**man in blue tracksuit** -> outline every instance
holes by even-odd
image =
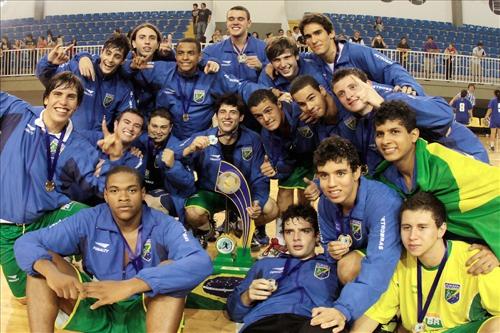
[[[29,275],[27,291],[30,327],[34,331],[51,331],[58,312],[57,326],[63,329],[86,332],[90,331],[109,332],[147,332],[172,332],[177,331],[182,315],[186,294],[211,273],[212,267],[209,256],[183,227],[181,223],[160,212],[149,208],[142,203],[145,193],[141,175],[134,169],[127,167],[116,167],[108,173],[104,194],[106,203],[85,210],[55,225],[26,234],[15,243],[15,255],[20,266]],[[83,263],[82,272],[65,261],[62,256],[81,255]]]
[[[304,58],[303,54],[300,54],[296,43],[292,38],[282,36],[271,39],[266,47],[266,54],[271,65],[267,65],[266,70],[270,67],[272,70],[272,77],[268,75],[264,69],[260,74],[258,82],[267,87],[272,87],[289,93],[291,83],[294,78],[301,75],[312,75],[320,85],[330,91],[330,83],[326,81],[321,73],[321,69],[314,60]]]
[[[391,60],[384,55],[370,48],[354,43],[335,41],[335,34],[332,23],[329,18],[323,14],[315,13],[306,13],[302,19],[299,25],[301,32],[304,37],[307,44],[313,53],[309,53],[307,57],[315,61],[321,69],[322,74],[327,82],[331,82],[333,76],[333,72],[339,68],[346,67],[355,67],[363,70],[372,81],[393,86],[397,90],[401,90],[406,93],[410,94],[414,92],[420,96],[425,95],[424,91],[420,84],[399,64]]]
[[[344,138],[332,137],[323,141],[314,153],[314,162],[322,193],[318,206],[318,214],[321,243],[329,259],[337,262],[337,275],[344,286],[339,297],[330,308],[312,320],[313,324],[336,322],[336,332],[340,331],[346,322],[357,319],[375,302],[386,289],[400,256],[401,249],[398,222],[399,211],[401,200],[395,191],[383,184],[361,176],[361,162],[353,144]]]
[[[413,96],[393,91],[393,87],[369,82],[364,72],[356,68],[344,68],[337,71],[334,75],[332,83],[332,88],[343,108],[351,114],[343,120],[339,126],[340,135],[350,139],[357,148],[363,162],[368,165],[368,171],[371,175],[377,166],[383,159],[375,145],[374,114],[373,110],[379,108],[384,101],[400,101],[406,103],[415,113],[417,117],[417,124],[423,137],[427,140],[433,142],[438,142],[450,148],[472,156],[478,159],[488,163],[488,155],[482,144],[471,131],[461,124],[454,121],[452,109],[442,97],[420,96]]]
[[[197,40],[186,38],[178,42],[176,53],[176,63],[170,62],[155,62],[151,65],[137,66],[135,61],[126,62],[125,69],[144,68],[139,72],[135,72],[148,84],[152,84],[158,88],[158,93],[156,97],[156,106],[167,108],[172,114],[174,120],[173,134],[181,140],[188,138],[195,133],[210,128],[214,111],[213,107],[215,96],[230,93],[240,93],[246,101],[251,92],[257,89],[258,85],[248,82],[243,82],[221,71],[207,75],[197,67],[201,58],[201,46]]]
[[[186,203],[185,219],[187,223],[197,230],[203,244],[205,235],[209,238],[212,225],[209,221],[216,212],[226,209],[225,198],[214,191],[218,176],[220,161],[224,160],[236,166],[244,176],[249,186],[253,204],[247,209],[250,217],[255,222],[256,226],[264,225],[277,217],[278,209],[274,200],[269,197],[270,183],[268,178],[262,174],[260,168],[264,160],[264,151],[261,139],[258,134],[240,125],[244,117],[242,111],[245,106],[240,97],[234,94],[221,97],[217,102],[217,116],[218,126],[196,134],[181,143],[180,148],[185,161],[198,175],[198,193],[189,198]]]
[[[171,132],[173,119],[171,114],[166,109],[160,108],[153,111],[149,120],[147,128],[147,133],[143,133],[132,145],[142,151],[145,168],[145,173],[144,177],[146,190],[145,200],[149,207],[166,211],[169,215],[178,216],[182,222],[185,199],[195,193],[194,176],[192,171],[185,167],[180,161],[175,159],[174,154],[180,142]]]
[[[58,74],[52,78],[44,93],[44,108],[32,106],[22,100],[5,93],[0,94],[1,137],[0,154],[0,176],[2,205],[0,207],[0,258],[3,272],[15,297],[22,299],[25,295],[25,276],[15,262],[12,247],[16,239],[26,232],[48,226],[86,206],[74,201],[85,202],[92,197],[101,195],[104,185],[103,175],[114,165],[120,165],[124,163],[121,153],[108,151],[110,155],[101,162],[100,177],[95,175],[96,167],[100,159],[100,153],[84,137],[74,130],[72,123],[69,119],[76,110],[83,97],[83,89],[79,78],[68,72]]]
[[[282,231],[289,254],[284,254],[277,258],[265,258],[257,261],[248,273],[245,279],[239,284],[228,298],[227,303],[227,309],[231,320],[244,323],[240,333],[265,332],[289,333],[296,332],[331,332],[330,329],[322,329],[318,326],[313,327],[309,324],[314,313],[320,313],[323,307],[332,307],[338,294],[338,283],[335,264],[328,260],[325,255],[315,255],[315,249],[318,233],[318,224],[316,211],[310,205],[292,205],[282,215],[283,224]]]
[[[80,131],[101,131],[101,123],[104,116],[110,130],[117,115],[126,109],[135,108],[135,100],[131,83],[121,75],[119,69],[129,50],[128,39],[122,35],[114,35],[106,41],[100,54],[89,57],[88,53],[77,54],[73,59],[69,60],[62,46],[56,46],[48,55],[43,57],[37,65],[36,75],[45,86],[48,80],[56,74],[65,71],[70,71],[81,78],[84,88],[84,97],[79,109],[72,119],[75,128]],[[87,62],[88,67],[92,68],[95,74],[94,78],[86,78],[86,73],[80,73],[79,64],[82,60]]]

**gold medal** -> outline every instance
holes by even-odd
[[[185,112],[182,116],[183,121],[185,122],[189,121],[189,115],[186,113]]]
[[[51,192],[55,190],[55,184],[53,180],[47,180],[45,183],[45,188],[47,192]]]
[[[352,244],[352,239],[350,235],[341,234],[338,238],[338,241],[344,244],[346,244],[350,247]]]
[[[414,327],[413,332],[415,333],[419,333],[424,332],[424,328],[425,328],[423,323],[417,323]]]
[[[241,63],[245,63],[247,60],[247,58],[246,54],[242,54],[238,55],[238,62]]]

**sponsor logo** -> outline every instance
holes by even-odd
[[[274,267],[276,268],[272,268],[270,272],[270,274],[282,274],[284,270],[284,267]]]
[[[323,280],[329,277],[330,273],[330,266],[326,265],[327,264],[316,263],[316,265],[314,271],[314,276],[319,279],[322,280]]]
[[[30,133],[28,134],[33,135],[35,132],[35,127],[29,124],[28,123],[25,129],[25,132]]]
[[[167,94],[167,95],[170,94],[176,94],[175,90],[168,88],[167,88],[163,90],[162,93]]]
[[[211,154],[210,156],[210,160],[215,161],[220,161],[220,159],[221,159],[219,154]]]
[[[381,226],[380,231],[380,237],[378,247],[379,250],[383,250],[384,248],[385,237],[386,221],[385,216],[383,216],[380,221]]]
[[[425,318],[424,321],[427,327],[436,328],[441,328],[443,327],[439,314],[435,313],[428,313]]]
[[[98,252],[107,253],[109,252],[108,246],[109,248],[109,244],[100,242],[95,242],[95,246],[94,244],[93,249],[94,250]]]
[[[241,148],[242,158],[247,161],[251,159],[253,154],[253,149],[250,145],[249,147],[245,147]]]
[[[94,91],[87,88],[84,89],[84,94],[90,96],[94,96]]]
[[[353,238],[358,241],[361,240],[362,236],[362,226],[361,221],[357,220],[351,220],[350,223],[351,230]]]
[[[460,284],[446,283],[444,284],[445,288],[445,299],[448,303],[453,304],[457,303],[459,301],[460,297]]]
[[[18,282],[19,280],[18,276],[16,275],[7,275],[7,280],[9,283]]]

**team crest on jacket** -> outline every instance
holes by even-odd
[[[360,241],[362,237],[362,228],[361,221],[357,220],[351,220],[350,223],[353,239]]]
[[[460,284],[446,283],[445,284],[445,299],[448,303],[453,304],[457,303],[459,301],[460,297]]]
[[[147,240],[144,245],[142,252],[142,257],[144,261],[150,262],[152,258],[151,249],[151,239],[147,239]]]
[[[330,266],[325,264],[320,263],[316,263],[314,271],[314,276],[319,279],[322,280],[323,280],[329,277],[330,273]]]
[[[245,147],[241,148],[242,157],[243,159],[248,161],[249,160],[252,158],[253,150],[251,146],[247,147]]]
[[[355,130],[357,125],[357,121],[355,117],[354,116],[350,116],[349,118],[348,116],[346,120],[344,120],[344,123],[349,129],[354,130]]]
[[[205,90],[197,89],[195,89],[193,95],[193,101],[196,103],[202,103],[204,101],[205,95]]]
[[[109,107],[112,103],[114,99],[114,95],[107,93],[106,94],[103,100],[103,105],[105,108]]]
[[[304,137],[309,139],[310,138],[313,136],[313,133],[310,127],[306,125],[307,126],[299,127],[297,129],[300,135],[302,135]]]

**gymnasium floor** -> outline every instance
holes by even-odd
[[[186,309],[185,312],[186,323],[184,333],[231,333],[236,331],[236,325],[229,320],[226,314],[221,311],[198,310],[194,309]],[[1,300],[0,305],[1,309],[0,316],[0,333],[22,333],[29,332],[26,310],[25,306],[19,304],[11,295],[6,282],[2,274],[1,281]],[[497,148],[495,152],[489,151],[491,165],[500,166],[500,150]],[[276,183],[272,183],[271,190],[271,196],[276,197]],[[274,222],[268,226],[268,234],[274,234]],[[209,246],[209,254],[215,256],[215,250],[212,242]],[[480,139],[487,148],[488,137],[481,136]],[[500,142],[497,138],[496,147],[500,146]],[[56,330],[56,332],[69,332],[65,331]]]

